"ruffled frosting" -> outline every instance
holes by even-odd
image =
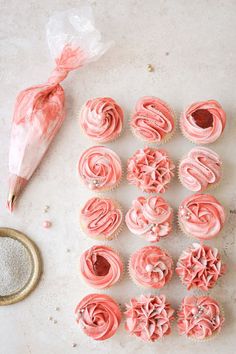
[[[183,299],[180,310],[178,313],[178,322],[177,322],[179,334],[182,335],[184,334],[188,337],[198,340],[202,340],[206,339],[214,334],[217,334],[221,329],[224,322],[224,318],[221,312],[220,307],[216,300],[210,297],[206,296],[197,297],[195,296],[190,296]]]
[[[219,138],[223,131],[225,127],[226,121],[226,115],[220,104],[214,100],[210,100],[208,101],[198,102],[193,104],[186,109],[182,115],[180,121],[180,125],[184,135],[189,139],[199,144],[207,144],[212,143]]]
[[[174,128],[174,114],[165,102],[158,98],[152,97],[143,97],[136,103],[135,111],[131,118],[130,125],[135,135],[144,140],[150,142],[155,142],[160,143],[166,138],[168,134],[172,133]]]
[[[190,196],[183,200],[179,208],[178,214],[180,223],[181,223],[182,227],[186,233],[201,240],[211,239],[217,235],[221,230],[225,222],[225,214],[223,206],[218,202],[216,198],[211,195],[207,194],[196,194]]]
[[[83,278],[88,284],[98,289],[102,289],[110,287],[117,282],[120,278],[123,272],[123,264],[118,254],[111,248],[106,246],[98,245],[99,246],[94,246],[87,250],[81,255],[80,260],[80,271]]]
[[[127,179],[129,183],[135,185],[145,192],[150,193],[154,192],[157,193],[164,193],[169,185],[171,179],[174,175],[173,171],[175,167],[172,161],[164,150],[153,148],[146,147],[146,148],[137,150],[132,157],[128,158],[127,169]]]
[[[88,137],[98,142],[103,143],[110,141],[118,137],[122,130],[124,120],[124,116],[123,112],[121,108],[112,98],[105,97],[103,98],[97,98],[88,100],[84,105],[81,110],[80,115],[80,123],[83,130]]]
[[[117,304],[110,296],[103,294],[89,294],[83,298],[77,306],[75,310],[75,314],[77,323],[81,325],[84,333],[95,340],[105,340],[113,336],[116,332],[120,324],[121,320],[121,313]]]
[[[131,255],[129,265],[129,271],[130,275],[135,282],[142,286],[150,288],[161,288],[171,279],[173,272],[173,260],[165,251],[158,247],[154,246],[147,246],[140,249]]]
[[[167,236],[172,230],[172,226],[173,210],[166,201],[162,197],[156,196],[151,196],[149,197],[139,197],[133,201],[131,209],[127,212],[125,220],[126,220],[126,224],[130,231],[136,235],[139,235],[143,237],[148,241],[153,242],[157,242],[163,237]]]
[[[83,229],[88,236],[108,240],[113,238],[118,231],[122,223],[123,219],[123,215],[121,209],[114,203],[112,199],[105,198],[93,197],[86,202],[80,213],[80,221]]]
[[[220,181],[222,174],[221,168],[222,164],[218,154],[210,149],[203,147],[196,147],[191,150],[186,157],[181,160],[179,167],[179,176],[182,183],[186,188],[192,191],[197,192],[203,191],[209,186],[216,184]]]
[[[94,146],[84,151],[80,158],[78,166],[78,172],[81,178],[84,182],[90,189],[95,190],[109,189],[113,188],[117,185],[120,180],[122,176],[122,170],[121,163],[120,159],[116,153],[110,149],[103,146]]]
[[[182,253],[178,261],[177,265],[176,272],[180,277],[183,284],[186,285],[188,290],[192,288],[198,288],[206,291],[214,287],[217,281],[226,271],[226,265],[222,263],[221,257],[217,249],[206,245],[202,245],[195,243]]]
[[[157,296],[153,295],[142,295],[138,298],[131,298],[130,304],[126,304],[126,308],[125,315],[126,319],[125,324],[125,328],[129,333],[138,337],[145,341],[149,341],[153,342],[171,333],[171,322],[174,318],[174,310],[166,300],[166,296],[162,295]]]

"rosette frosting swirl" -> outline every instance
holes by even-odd
[[[154,246],[147,246],[140,249],[131,255],[129,265],[129,271],[130,275],[135,282],[142,286],[149,288],[161,288],[171,279],[173,272],[173,260],[165,251],[158,247]]]
[[[117,282],[120,278],[123,272],[123,264],[119,256],[112,248],[106,246],[98,245],[90,248],[83,253],[80,258],[80,271],[83,278],[88,284],[95,288],[102,289],[110,287]]]
[[[180,119],[180,123],[181,129],[184,135],[189,139],[199,144],[207,144],[212,143],[219,138],[223,131],[225,127],[226,121],[226,115],[221,105],[217,101],[213,100],[198,102],[191,105],[185,110]]]
[[[183,284],[186,285],[188,290],[192,288],[198,288],[205,291],[214,287],[217,281],[226,271],[226,265],[222,263],[221,257],[217,249],[206,245],[202,245],[195,243],[182,253],[178,261],[177,265],[176,272],[180,277]]]
[[[165,200],[164,198],[157,196],[151,196],[149,197],[139,197],[133,201],[132,206],[127,213],[125,218],[126,224],[130,231],[136,235],[142,236],[148,241],[153,242],[157,242],[163,237],[167,236],[172,230],[172,226],[173,210]]]
[[[177,322],[179,334],[182,335],[184,334],[188,337],[197,340],[204,340],[215,334],[219,333],[221,329],[224,322],[224,317],[222,313],[219,305],[217,301],[212,298],[208,296],[202,296],[198,297],[194,296],[190,296],[184,298],[181,304],[180,312],[179,310],[178,315],[178,322]]]
[[[201,240],[211,239],[217,235],[221,230],[225,222],[225,218],[226,218],[223,206],[219,203],[217,199],[211,195],[207,194],[197,194],[190,196],[183,200],[179,208],[178,214],[180,223],[184,231],[188,234]]]
[[[118,184],[121,179],[122,175],[122,170],[121,163],[120,159],[116,153],[110,149],[103,146],[94,146],[84,151],[80,158],[78,166],[78,172],[80,176],[83,181],[89,188],[93,190],[97,190],[112,189]]]
[[[172,133],[174,128],[174,114],[165,102],[158,98],[154,97],[143,97],[139,99],[136,105],[134,114],[132,115],[130,125],[135,135],[136,135],[143,140],[150,142],[155,142],[159,143],[163,141],[167,136],[167,135]]]
[[[108,240],[113,238],[118,232],[123,220],[123,215],[121,209],[117,205],[112,199],[105,198],[93,197],[86,202],[80,213],[80,219],[81,225],[86,234],[90,237],[98,238]]]
[[[103,294],[89,294],[82,299],[76,307],[75,312],[77,323],[82,325],[82,328],[85,334],[94,339],[99,341],[108,339],[113,336],[116,332],[120,324],[121,320],[121,313],[117,304],[110,296]]]
[[[174,175],[173,171],[175,167],[172,161],[164,150],[155,148],[146,147],[146,148],[137,150],[132,157],[128,158],[127,169],[127,179],[129,183],[135,185],[145,192],[150,193],[154,192],[157,193],[164,193],[169,185],[171,179]]]
[[[217,184],[220,181],[222,174],[221,168],[222,164],[218,154],[210,149],[203,147],[196,147],[191,150],[186,157],[181,160],[179,167],[179,176],[182,183],[186,188],[192,191],[197,192],[206,190],[207,187]]]
[[[153,342],[171,333],[171,321],[174,320],[174,310],[166,300],[166,297],[163,295],[142,295],[138,298],[131,298],[130,304],[126,304],[125,318],[126,316],[125,328],[128,332],[140,338],[144,341],[149,341]]]
[[[124,118],[123,110],[121,108],[112,98],[105,97],[103,98],[97,98],[88,100],[84,105],[81,110],[80,115],[80,123],[83,130],[88,137],[98,142],[103,143],[110,141],[118,137],[122,130]]]

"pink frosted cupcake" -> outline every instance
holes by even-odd
[[[117,237],[122,228],[123,222],[123,214],[119,205],[117,202],[109,198],[93,197],[87,201],[83,207],[80,212],[80,224],[83,231],[91,238],[99,240],[111,240]]]
[[[217,249],[206,245],[202,245],[195,243],[182,253],[178,261],[177,265],[176,272],[179,276],[182,282],[187,288],[189,290],[195,288],[206,291],[214,287],[218,280],[226,271],[226,265],[222,261],[221,257]]]
[[[181,335],[185,335],[189,338],[198,341],[203,341],[209,339],[213,336],[217,334],[221,331],[224,321],[224,317],[221,309],[217,301],[212,298],[208,296],[202,296],[198,297],[194,296],[190,296],[184,298],[181,304],[180,310],[178,313],[178,322],[177,322],[179,334]]]
[[[146,96],[139,99],[135,107],[135,111],[132,116],[130,123],[131,129],[134,135],[138,138],[144,141],[151,143],[162,143],[170,139],[174,132],[175,120],[174,114],[170,107],[166,103],[160,99],[155,97],[150,97]]]
[[[180,226],[184,233],[191,237],[196,238],[200,240],[206,240],[211,239],[218,235],[222,229],[226,219],[225,212],[223,207],[216,198],[211,195],[207,194],[194,194],[184,199],[180,205],[178,212],[178,218]]]
[[[103,294],[89,294],[82,299],[77,306],[75,310],[75,314],[77,323],[81,325],[83,332],[88,336],[95,340],[100,341],[105,340],[113,336],[116,332],[120,324],[122,316],[118,305],[110,296]]]
[[[129,183],[135,185],[145,192],[150,193],[164,193],[168,187],[172,177],[174,176],[173,169],[174,171],[175,166],[172,161],[164,150],[155,148],[146,147],[146,148],[137,150],[132,157],[129,158],[127,164],[127,179]]]
[[[123,127],[124,119],[124,114],[122,108],[111,98],[106,97],[102,98],[97,98],[88,100],[81,109],[79,119],[81,127],[83,131],[88,137],[97,142],[101,143],[105,143],[115,139],[120,135]]]
[[[78,171],[79,175],[86,186],[91,189],[95,191],[101,191],[110,190],[116,187],[119,183],[122,177],[122,168],[120,159],[116,153],[110,149],[103,146],[94,146],[84,151],[80,158],[78,166]]]
[[[118,282],[123,272],[123,264],[121,259],[117,253],[111,248],[106,246],[100,245],[96,245],[87,250],[83,252],[80,258],[80,272],[84,281],[94,288],[101,289],[109,288],[113,285]]]
[[[141,339],[146,342],[154,342],[170,334],[171,332],[171,323],[174,319],[174,310],[171,306],[166,300],[166,297],[163,295],[142,295],[138,298],[131,298],[130,304],[126,304],[126,310],[124,314],[126,318],[125,325],[126,331],[135,336]]]
[[[167,284],[170,280],[172,276],[173,272],[173,261],[171,257],[162,249],[158,247],[154,246],[147,246],[140,249],[131,255],[129,262],[129,273],[131,278],[136,285],[147,288],[154,288],[156,289],[161,288]]]
[[[157,196],[152,196],[148,197],[139,197],[132,202],[132,206],[127,213],[125,218],[126,224],[130,231],[134,234],[142,237],[146,240],[152,242],[158,242],[162,238],[168,236],[172,229],[173,210],[165,200],[164,198]]]
[[[217,101],[213,100],[198,102],[191,105],[185,110],[180,119],[180,126],[183,134],[186,138],[195,143],[200,144],[207,144],[212,143],[218,139],[221,135],[225,127],[226,121],[226,115],[222,107]]]
[[[180,180],[184,187],[194,192],[200,192],[205,190],[210,187],[216,186],[220,181],[222,177],[222,163],[218,154],[212,150],[208,148],[202,147],[195,147],[188,153],[186,157],[181,160],[179,167],[179,176]]]

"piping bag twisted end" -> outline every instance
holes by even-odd
[[[25,179],[16,175],[12,175],[10,178],[9,185],[9,189],[7,201],[7,209],[11,212],[13,212],[15,205],[15,203],[18,197],[21,193],[28,181]]]

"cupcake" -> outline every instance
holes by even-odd
[[[197,288],[201,290],[207,291],[215,286],[218,280],[226,271],[226,265],[222,261],[221,257],[217,249],[206,245],[202,245],[195,243],[182,253],[177,263],[176,272],[179,276],[182,282],[187,288],[189,290],[193,288]]]
[[[188,296],[183,299],[180,309],[178,313],[178,322],[177,320],[178,331],[180,335],[185,335],[189,338],[198,341],[203,341],[209,339],[220,332],[224,321],[224,317],[221,309],[217,301],[212,298],[208,296],[202,296],[198,297],[194,296]]]
[[[121,161],[117,154],[110,149],[103,146],[94,146],[84,151],[80,158],[78,166],[78,172],[80,177],[86,186],[91,189],[95,191],[102,191],[114,189],[119,183],[122,177],[122,170]]]
[[[155,148],[146,147],[146,148],[137,150],[128,160],[127,167],[127,179],[129,183],[135,185],[143,191],[149,193],[164,193],[168,187],[172,177],[174,176],[173,169],[174,171],[175,166],[172,161],[164,150]]]
[[[96,245],[87,250],[83,252],[80,258],[80,272],[84,281],[94,288],[101,289],[109,288],[114,284],[118,282],[123,272],[123,264],[121,259],[117,253],[111,248],[106,246],[100,245]]]
[[[191,105],[185,110],[180,119],[180,124],[181,130],[184,136],[191,141],[197,144],[207,144],[212,143],[218,139],[221,135],[225,127],[226,121],[226,115],[222,107],[217,101],[213,100],[198,102]]]
[[[171,257],[167,253],[167,252],[160,248],[155,246],[147,246],[140,249],[131,255],[129,262],[129,273],[131,278],[136,285],[146,288],[154,288],[156,289],[161,288],[167,284],[170,280],[172,276],[173,272],[173,261]]]
[[[126,224],[129,230],[134,234],[142,237],[146,240],[150,242],[158,242],[162,238],[168,236],[172,229],[173,210],[170,206],[165,200],[165,199],[159,196],[153,196],[145,197],[141,196],[143,197],[139,197],[132,202],[132,206],[127,213],[125,218]]]
[[[157,143],[159,144],[165,142],[170,139],[174,132],[175,120],[174,114],[170,107],[166,103],[160,99],[155,97],[150,97],[146,96],[139,99],[135,107],[135,111],[131,117],[130,126],[133,133],[137,138],[150,143]]]
[[[75,310],[75,314],[77,323],[81,325],[83,332],[88,336],[95,340],[100,341],[105,340],[113,336],[116,332],[120,324],[122,316],[118,304],[110,296],[103,294],[89,294],[82,299],[77,306]]]
[[[204,191],[210,187],[216,186],[220,181],[222,177],[222,163],[218,154],[210,149],[203,147],[196,147],[191,149],[187,156],[182,159],[179,166],[179,177],[182,184],[185,187],[189,190],[195,192],[199,192]]]
[[[213,238],[219,234],[222,229],[226,219],[225,212],[223,207],[216,198],[211,195],[207,194],[194,194],[184,199],[180,205],[178,212],[178,216],[179,224],[184,233],[191,237],[196,238],[200,240],[208,240]]]
[[[113,140],[117,138],[121,133],[123,127],[124,119],[124,114],[122,108],[111,98],[105,97],[103,98],[97,98],[91,99],[86,102],[82,108],[80,112],[79,119],[80,125],[84,133],[90,138],[95,141],[99,143],[105,143]]]
[[[123,220],[123,214],[120,207],[117,202],[111,199],[107,198],[97,197],[93,197],[87,201],[83,207],[80,212],[80,224],[82,229],[88,237],[99,240],[111,240],[117,237],[122,228]]]
[[[158,340],[171,333],[171,323],[174,319],[174,310],[171,306],[166,300],[166,297],[163,295],[142,295],[138,298],[131,298],[130,304],[126,304],[126,310],[124,314],[126,318],[125,323],[125,327],[126,331],[135,336],[141,339],[146,342],[154,342]]]

